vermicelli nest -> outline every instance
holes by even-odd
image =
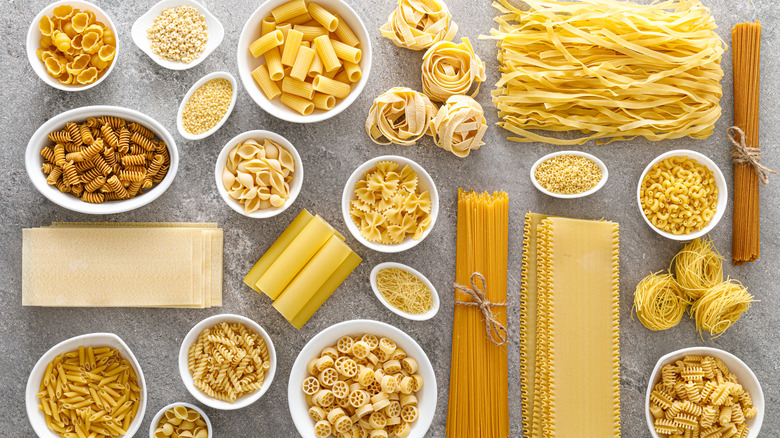
[[[715,337],[719,337],[741,317],[743,313],[749,309],[754,298],[738,281],[729,279],[706,290],[691,308],[691,315],[694,319],[698,330],[701,336],[703,330],[707,330]]]
[[[687,244],[673,259],[674,270],[677,281],[682,289],[692,301],[700,298],[705,291],[723,282],[723,259],[716,249],[712,240],[708,239],[703,239],[697,239]]]
[[[667,273],[663,274],[653,273],[643,279],[636,287],[634,299],[634,308],[639,319],[647,328],[654,331],[665,330],[675,326],[680,322],[689,303],[684,293],[672,275]]]

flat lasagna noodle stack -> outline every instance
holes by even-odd
[[[223,231],[214,223],[55,223],[50,226],[23,230],[23,261],[22,298],[24,306],[83,307],[163,307],[206,308],[222,305],[222,273]]]
[[[571,219],[528,213],[525,225],[521,297],[521,360],[522,406],[524,436],[537,438],[611,436],[620,436],[619,280],[618,223]]]

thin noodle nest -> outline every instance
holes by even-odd
[[[723,282],[723,258],[718,252],[711,239],[696,239],[685,246],[675,257],[672,262],[677,281],[684,292],[693,301],[699,299],[705,291]]]
[[[702,295],[693,305],[691,309],[691,315],[694,319],[701,337],[703,330],[709,331],[714,339],[719,337],[729,328],[749,309],[754,298],[738,281],[729,279],[706,290]]]
[[[682,318],[689,303],[680,287],[671,274],[661,274],[653,273],[643,279],[636,287],[634,298],[634,309],[639,319],[645,327],[654,331],[665,330],[676,326]]]

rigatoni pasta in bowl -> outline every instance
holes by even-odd
[[[260,107],[277,118],[298,123],[309,123],[325,120],[336,115],[352,104],[365,86],[371,69],[372,51],[368,32],[360,17],[348,4],[340,0],[269,0],[262,4],[248,19],[243,29],[238,43],[237,56],[239,75],[247,92]]]
[[[131,437],[137,432],[142,423],[147,403],[147,390],[144,375],[138,361],[124,341],[113,333],[93,333],[74,337],[54,346],[41,357],[33,368],[26,386],[25,401],[27,414],[34,431],[40,438],[60,438],[68,436],[88,436],[93,433],[114,437]],[[80,421],[69,421],[76,417]]]

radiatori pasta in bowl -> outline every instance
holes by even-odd
[[[640,213],[648,225],[660,235],[673,240],[691,240],[709,233],[724,215],[728,199],[728,189],[722,172],[713,161],[703,154],[689,150],[673,150],[656,157],[645,169],[638,183],[637,190],[637,201]]]

